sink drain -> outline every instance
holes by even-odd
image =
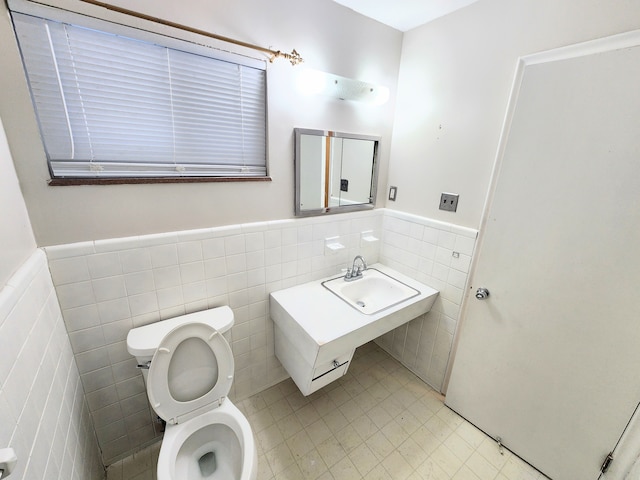
[[[356,304],[357,305],[363,308],[367,305],[362,301],[357,301]]]

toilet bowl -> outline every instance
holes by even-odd
[[[159,417],[167,422],[158,460],[157,480],[254,480],[257,475],[257,450],[251,428],[246,418],[227,397],[233,381],[234,364],[231,349],[223,334],[233,326],[233,313],[229,307],[220,307],[186,315],[132,329],[127,336],[127,350],[136,357],[143,372],[150,404]]]

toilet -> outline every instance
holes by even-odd
[[[172,318],[130,330],[127,337],[127,349],[137,360],[145,381],[150,404],[159,417],[167,422],[158,458],[157,480],[254,480],[257,476],[257,449],[250,425],[244,415],[227,397],[233,381],[234,363],[232,351],[223,334],[230,329],[234,321],[233,311],[225,306]]]

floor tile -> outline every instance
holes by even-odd
[[[288,379],[236,404],[249,420],[258,446],[258,480],[536,480],[549,480],[506,449],[501,453],[496,442],[445,406],[443,397],[420,380],[375,344],[370,343],[357,350],[347,375],[309,396],[302,395],[292,380]],[[156,443],[108,467],[106,480],[156,480],[156,466],[161,443]]]

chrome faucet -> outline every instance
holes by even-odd
[[[357,255],[354,259],[353,263],[351,268],[348,268],[344,278],[346,282],[347,281],[353,281],[363,277],[362,272],[367,269],[367,265],[365,259],[361,255]],[[362,264],[357,266],[358,261]]]

